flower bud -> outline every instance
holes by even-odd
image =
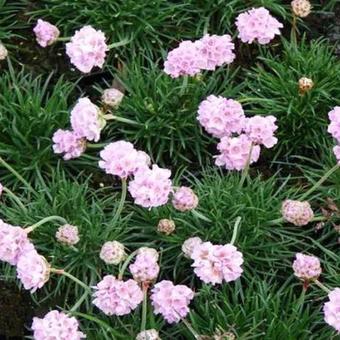
[[[163,233],[167,235],[169,235],[175,231],[175,224],[173,220],[165,219],[161,219],[158,224],[157,229],[158,232]]]
[[[172,203],[175,209],[180,211],[182,212],[191,210],[196,208],[198,204],[198,198],[194,192],[191,188],[182,186],[183,187],[181,187],[175,191],[173,198]]]
[[[151,330],[146,330],[141,332],[137,335],[136,340],[161,340],[161,337],[160,339],[158,331],[154,329],[149,329]]]
[[[125,259],[126,255],[123,244],[119,242],[115,241],[107,241],[102,247],[100,253],[100,257],[105,263],[110,264],[118,265],[120,263]]]
[[[310,79],[305,77],[301,77],[303,78],[300,78],[298,83],[299,89],[299,93],[303,95],[304,94],[307,92],[309,92],[314,86],[314,82]]]
[[[59,227],[59,228],[56,233],[56,237],[57,241],[66,245],[74,245],[78,243],[79,241],[78,229],[77,226],[74,226],[69,224],[65,224],[65,225]]]
[[[311,5],[310,1],[306,0],[293,0],[291,3],[292,9],[294,14],[299,17],[303,18],[308,16],[310,14],[311,10]]]
[[[117,108],[120,104],[123,99],[124,95],[122,92],[117,89],[113,88],[110,88],[103,91],[102,99],[103,103],[113,108]]]
[[[1,43],[0,44],[0,60],[5,60],[7,58],[8,54],[8,52],[5,46]]]
[[[306,225],[313,219],[314,215],[313,211],[310,206],[309,202],[305,201],[299,202],[301,201],[291,200],[285,200],[282,204],[282,215],[284,220],[293,224],[297,226],[302,226]]]

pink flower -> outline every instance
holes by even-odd
[[[150,282],[155,281],[157,277],[160,269],[154,256],[148,252],[142,252],[137,255],[134,263],[129,266],[130,271],[133,276],[134,280],[138,282]]]
[[[266,116],[264,117],[259,115],[246,119],[245,132],[249,138],[254,144],[263,145],[267,148],[271,148],[277,143],[277,139],[274,134],[278,127],[275,123],[276,119],[274,116]]]
[[[152,169],[147,168],[136,172],[134,180],[130,181],[128,189],[136,204],[140,205],[146,208],[157,207],[166,204],[172,189],[172,183],[170,179],[171,171],[167,169],[163,169],[158,167],[157,165],[153,165]]]
[[[163,280],[155,285],[151,292],[151,302],[154,308],[154,314],[161,314],[168,323],[177,323],[189,313],[189,305],[194,296],[194,292],[188,287],[184,285],[174,285],[171,281]]]
[[[24,253],[34,249],[33,245],[28,238],[27,233],[23,228],[17,226],[13,226],[4,222],[4,221],[0,219],[0,260],[8,263],[12,265],[16,265],[20,256]]]
[[[105,124],[105,120],[101,116],[101,112],[99,108],[94,104],[86,97],[84,98],[80,98],[75,106],[71,112],[71,125],[73,130],[79,138],[83,137],[88,140],[97,142],[100,137],[100,133]]]
[[[68,245],[74,245],[78,243],[79,241],[78,227],[69,224],[65,224],[65,225],[59,227],[56,233],[56,238],[58,242]]]
[[[103,91],[102,99],[103,103],[113,108],[117,108],[120,104],[123,99],[124,95],[122,92],[117,89],[113,88],[110,88]]]
[[[137,252],[138,256],[140,254],[146,254],[151,257],[152,257],[155,262],[157,262],[159,258],[159,254],[156,249],[147,247],[140,247]]]
[[[253,43],[256,39],[259,44],[266,44],[270,42],[276,35],[280,35],[280,28],[283,28],[283,26],[278,20],[271,16],[268,10],[263,7],[258,8],[254,8],[243,13],[238,16],[236,20],[236,25],[239,32],[238,36],[242,42],[247,43]]]
[[[232,135],[232,133],[241,133],[244,127],[245,117],[242,105],[238,102],[232,99],[228,99],[221,96],[209,95],[207,99],[201,102],[199,106],[197,119],[207,132],[218,138]]]
[[[164,69],[165,73],[169,75],[173,78],[186,75],[193,76],[199,73],[206,63],[205,57],[200,53],[198,47],[197,43],[190,41],[182,41],[178,47],[168,53],[167,59],[164,64]]]
[[[241,134],[240,136],[236,137],[223,137],[217,147],[221,154],[216,157],[215,164],[218,166],[224,166],[228,170],[237,170],[239,171],[245,168],[251,151],[250,165],[251,164],[257,161],[260,155],[260,146],[254,144],[251,150],[252,142],[245,134]]]
[[[173,196],[172,203],[175,209],[176,209],[182,212],[191,210],[196,208],[198,204],[198,198],[192,189],[188,187],[182,186],[176,190]]]
[[[150,330],[146,330],[142,331],[137,335],[136,340],[161,340],[161,339],[157,330],[153,329],[148,329]]]
[[[2,195],[4,188],[2,184],[0,182],[0,197]]]
[[[124,245],[117,241],[107,241],[109,242],[105,242],[101,249],[100,253],[100,257],[105,263],[110,264],[118,265],[120,263],[125,259],[126,255],[124,247]]]
[[[78,330],[79,324],[76,318],[67,316],[65,313],[53,310],[48,313],[42,318],[34,317],[32,326],[33,334],[35,340],[49,340],[53,339],[60,340],[78,340],[86,338],[85,334]]]
[[[95,65],[101,69],[105,61],[106,53],[109,49],[106,43],[106,39],[104,34],[101,30],[96,30],[90,26],[85,26],[77,31],[71,39],[71,42],[66,44],[66,54],[71,58],[71,63],[77,67],[80,71],[84,73],[89,73]]]
[[[297,226],[302,226],[306,225],[313,219],[314,215],[313,211],[310,206],[309,202],[305,201],[301,202],[296,200],[285,200],[282,204],[282,215],[284,220],[293,224]]]
[[[337,161],[340,166],[340,146],[338,145],[334,147],[333,146],[333,151]]]
[[[132,143],[124,141],[118,141],[109,144],[100,152],[100,156],[102,160],[99,161],[99,167],[103,169],[108,174],[115,175],[125,179],[129,176],[135,174],[138,170],[142,170],[147,169],[150,163],[150,159],[148,155],[141,151],[137,151],[134,147]]]
[[[33,30],[36,36],[36,39],[38,43],[41,47],[46,47],[53,44],[59,37],[60,33],[59,29],[55,26],[46,21],[42,20],[43,19],[38,19],[37,23]]]
[[[54,153],[59,154],[64,154],[63,159],[68,160],[80,157],[84,153],[86,149],[86,142],[85,138],[79,138],[75,132],[67,130],[58,129],[54,134],[52,138],[53,144],[53,149]]]
[[[217,283],[221,284],[223,280],[230,282],[239,278],[244,270],[240,267],[243,263],[243,256],[241,252],[237,251],[236,247],[230,244],[222,245],[214,245],[209,242],[205,242],[194,248],[191,258],[195,261],[192,265],[195,269],[194,270],[195,274],[204,282],[214,285]]]
[[[320,275],[322,270],[321,267],[320,262],[318,258],[314,256],[305,255],[301,253],[297,253],[295,261],[293,263],[293,268],[295,276],[296,276],[301,279],[306,280],[310,280],[317,279]]]
[[[340,332],[340,288],[335,288],[335,289],[331,291],[328,295],[329,301],[324,304],[324,308],[323,309],[325,322],[334,328],[339,332]]]
[[[203,57],[205,61],[204,69],[209,70],[215,70],[217,66],[221,66],[224,64],[229,64],[233,62],[235,58],[235,54],[233,52],[234,48],[234,44],[232,43],[232,39],[230,35],[221,35],[223,36],[205,34],[198,42],[196,42],[199,52]]]
[[[36,250],[32,250],[22,254],[19,258],[17,264],[17,276],[20,280],[26,290],[31,290],[32,293],[36,291],[37,289],[42,287],[48,281],[50,273],[50,266],[44,257],[38,254]]]
[[[202,244],[204,242],[198,237],[193,237],[189,238],[183,243],[181,248],[183,253],[184,253],[185,257],[190,258],[191,258],[193,252],[195,248]]]
[[[340,106],[336,106],[332,111],[330,111],[328,115],[330,120],[330,123],[328,127],[328,131],[333,137],[335,139],[340,143]]]
[[[143,299],[143,295],[142,291],[138,285],[136,281],[132,280],[132,279],[125,281],[120,280],[111,275],[107,275],[95,287],[96,291],[93,296],[95,297],[92,303],[101,310],[107,315],[116,315],[120,316],[128,314],[133,310],[141,303]]]

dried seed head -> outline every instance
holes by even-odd
[[[303,18],[308,16],[310,14],[312,6],[311,5],[310,1],[306,0],[293,0],[291,3],[292,9],[294,14],[299,17]]]
[[[163,233],[167,235],[169,235],[175,231],[175,224],[173,220],[165,219],[161,219],[158,224],[157,229],[158,232]]]
[[[314,82],[310,79],[305,77],[301,77],[303,78],[300,78],[298,83],[299,87],[299,92],[300,94],[304,94],[312,89],[314,85]]]

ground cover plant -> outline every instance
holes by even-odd
[[[94,1],[27,0],[9,1],[0,1],[0,200],[0,309],[0,338],[65,339],[131,339],[146,340],[169,339],[230,340],[239,339],[340,339],[340,63],[337,49],[340,5],[337,1],[216,0]]]

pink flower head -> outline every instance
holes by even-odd
[[[136,257],[135,262],[129,266],[130,271],[133,276],[134,280],[138,282],[150,282],[155,281],[157,277],[160,269],[158,264],[157,263],[157,258],[155,261],[155,257],[151,254],[147,252],[140,252]]]
[[[263,145],[267,148],[271,148],[277,143],[277,139],[274,135],[274,132],[277,130],[276,119],[274,116],[267,116],[263,117],[263,116],[256,115],[256,116],[246,119],[245,132],[249,138],[254,144]]]
[[[209,70],[215,70],[217,66],[221,66],[224,64],[229,64],[233,62],[235,58],[235,54],[233,52],[234,48],[234,44],[232,43],[232,39],[230,35],[221,35],[223,36],[205,34],[196,44],[200,53],[204,57],[205,61],[204,69]]]
[[[241,267],[243,263],[243,256],[241,252],[237,251],[236,247],[230,244],[222,245],[214,245],[209,242],[205,242],[195,247],[191,256],[194,261],[192,265],[195,269],[194,270],[195,274],[204,282],[214,285],[217,283],[221,284],[223,280],[230,282],[239,278],[243,271]]]
[[[339,165],[340,163],[340,146],[338,145],[334,147],[333,146],[333,151],[335,156],[338,163]]]
[[[100,257],[105,263],[110,264],[118,265],[120,263],[125,259],[126,255],[124,247],[124,245],[117,241],[108,241],[103,244],[103,245],[100,252]]]
[[[256,40],[260,44],[266,44],[270,42],[276,35],[280,35],[280,28],[283,28],[283,26],[278,20],[274,18],[266,8],[262,7],[258,8],[254,8],[243,13],[239,14],[236,20],[236,25],[239,32],[238,36],[242,42],[250,44]]]
[[[187,41],[182,41],[178,47],[168,53],[167,59],[164,64],[164,69],[165,73],[169,75],[173,78],[186,75],[193,76],[199,73],[206,63],[205,57],[200,53],[198,47],[197,42]]]
[[[260,146],[255,145],[251,148],[252,144],[251,140],[244,134],[239,135],[241,136],[235,137],[223,137],[217,147],[221,154],[216,157],[215,164],[218,166],[224,166],[228,170],[237,170],[239,171],[245,168],[251,151],[250,164],[251,164],[257,161],[260,155]]]
[[[103,103],[113,108],[117,108],[120,104],[123,99],[124,95],[122,92],[115,88],[108,88],[103,91],[102,99]]]
[[[330,111],[328,115],[330,120],[330,123],[328,127],[328,131],[333,137],[335,139],[340,143],[340,106],[336,106],[332,111]]]
[[[181,248],[183,253],[184,253],[185,257],[190,258],[191,258],[192,255],[195,248],[202,244],[204,242],[198,237],[193,237],[189,238],[183,243]]]
[[[136,204],[140,205],[146,208],[157,207],[166,204],[172,189],[172,183],[170,179],[171,171],[167,169],[163,169],[158,167],[157,165],[153,165],[152,169],[147,168],[143,170],[135,172],[135,178],[131,181],[130,181],[128,189]]]
[[[194,296],[194,292],[188,287],[184,285],[174,285],[171,281],[163,280],[155,285],[151,292],[151,302],[154,308],[154,314],[161,314],[168,323],[177,323],[189,313],[189,305]]]
[[[80,157],[84,153],[86,149],[86,142],[85,138],[79,138],[75,132],[67,130],[58,129],[54,134],[52,138],[53,144],[53,149],[54,153],[59,154],[64,154],[63,159],[68,160]]]
[[[142,331],[137,335],[136,340],[161,340],[161,339],[157,330],[153,329],[148,329],[150,330],[146,330]]]
[[[41,47],[46,47],[53,44],[58,38],[60,34],[60,32],[58,28],[54,25],[53,25],[48,22],[41,19],[38,19],[37,23],[33,30],[36,36],[36,39],[38,43]]]
[[[56,238],[58,242],[68,245],[74,245],[78,243],[79,241],[78,227],[68,224],[66,224],[59,227],[56,233]]]
[[[335,289],[331,291],[328,295],[329,301],[324,304],[324,308],[323,309],[325,322],[334,328],[339,332],[340,332],[340,288],[335,288]]]
[[[198,204],[198,198],[192,189],[188,187],[182,186],[176,190],[173,196],[172,203],[175,209],[176,209],[183,212],[191,210],[196,208]]]
[[[35,340],[49,340],[53,339],[60,340],[78,340],[86,338],[85,334],[78,330],[79,324],[75,317],[69,317],[64,313],[56,310],[53,310],[48,313],[42,318],[34,317],[32,326],[33,334]]]
[[[313,219],[314,215],[313,211],[310,206],[309,202],[305,201],[301,202],[296,200],[285,200],[282,204],[282,215],[284,220],[293,224],[297,226],[302,226],[306,225]]]
[[[238,102],[232,99],[228,99],[221,96],[209,95],[207,99],[201,102],[199,106],[197,119],[207,132],[218,138],[232,135],[232,133],[241,133],[244,127],[245,117],[242,105]]]
[[[109,49],[106,43],[106,39],[104,34],[101,30],[96,30],[90,26],[85,26],[77,31],[71,39],[71,42],[66,44],[66,54],[70,57],[71,63],[77,67],[80,71],[84,73],[89,73],[95,65],[101,69],[105,61],[106,53]]]
[[[4,188],[2,184],[0,182],[0,197],[2,195]]]
[[[296,276],[301,279],[309,281],[310,280],[317,279],[320,275],[322,270],[321,267],[320,262],[318,258],[314,256],[305,255],[301,253],[297,253],[296,258],[293,263],[293,268],[295,276]]]
[[[74,107],[71,112],[71,125],[73,130],[78,137],[82,137],[88,140],[97,142],[100,137],[100,133],[102,129],[105,124],[105,120],[101,118],[101,112],[98,106],[92,103],[89,98],[85,97],[86,98],[80,98],[77,103]]]
[[[100,153],[101,160],[99,162],[99,167],[103,169],[108,174],[119,176],[121,178],[126,178],[131,175],[135,174],[138,170],[142,170],[147,169],[150,163],[150,158],[146,153],[141,151],[137,151],[134,147],[132,143],[124,141],[119,141],[108,144]]]
[[[93,296],[94,296],[93,304],[96,306],[107,315],[116,315],[120,316],[128,314],[133,310],[142,302],[143,298],[143,294],[141,289],[138,285],[137,282],[131,279],[124,281],[117,279],[113,275],[108,275],[94,287],[96,291]]]
[[[4,222],[0,218],[0,260],[8,263],[12,265],[16,265],[20,256],[26,252],[34,249],[33,245],[28,238],[27,233],[23,228],[17,226],[13,226]]]
[[[44,257],[38,254],[35,249],[24,253],[19,257],[17,264],[17,276],[21,281],[23,285],[26,290],[31,290],[32,293],[43,286],[47,282],[49,278],[50,272],[50,266]]]

